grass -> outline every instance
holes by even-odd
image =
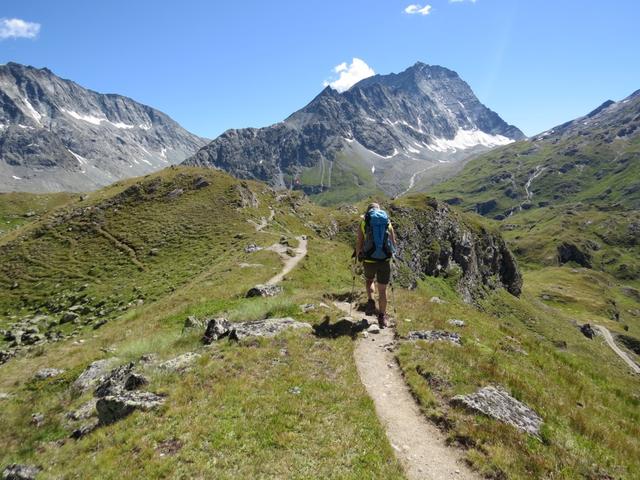
[[[138,306],[117,314],[100,330],[82,330],[75,339],[48,345],[46,349],[16,358],[1,367],[0,391],[11,392],[11,399],[1,401],[0,465],[15,462],[37,463],[45,467],[47,477],[148,478],[402,478],[402,474],[352,362],[351,339],[320,340],[307,333],[284,334],[274,339],[233,343],[225,340],[207,348],[200,344],[201,331],[181,331],[187,315],[210,316],[225,315],[234,322],[285,315],[316,324],[335,311],[320,309],[302,315],[300,303],[321,303],[325,290],[346,289],[351,279],[347,269],[335,273],[335,258],[349,259],[350,250],[343,244],[311,236],[309,257],[284,280],[285,296],[268,299],[244,299],[246,289],[269,278],[281,263],[276,254],[266,251],[246,255],[229,232],[243,232],[242,243],[254,242],[265,245],[278,241],[281,235],[313,234],[297,216],[287,216],[286,202],[274,203],[264,191],[259,212],[248,209],[222,211],[229,231],[207,236],[212,252],[206,253],[188,236],[174,243],[171,239],[173,225],[167,224],[164,250],[193,247],[191,256],[159,254],[140,271],[124,257],[120,265],[140,288],[160,277],[158,273],[203,254],[211,263],[173,282],[174,288]],[[154,352],[163,360],[187,351],[199,351],[203,355],[187,374],[163,374],[149,370],[150,390],[169,394],[167,404],[157,411],[133,414],[119,423],[102,428],[77,442],[67,438],[72,428],[64,416],[90,398],[91,394],[76,395],[68,386],[91,361],[115,355],[123,362]],[[150,240],[157,237],[152,212],[135,215],[150,207],[138,201],[120,209],[118,221],[107,226],[139,252],[141,231],[130,222],[145,220]],[[191,208],[183,205],[177,214],[171,205],[162,205],[161,219],[198,219],[201,202],[190,199]],[[268,216],[267,201],[277,209],[275,222],[260,233],[241,217]],[[40,381],[31,380],[35,371],[46,366],[67,369],[61,377]],[[44,413],[46,423],[38,429],[29,423],[32,412]],[[332,217],[313,206],[316,224]],[[263,264],[255,268],[237,268],[240,262]],[[210,177],[213,181],[230,182],[227,176],[219,178]],[[101,248],[117,250],[112,244],[104,243]],[[219,222],[202,229],[215,229]]]
[[[526,276],[524,298],[517,299],[501,291],[490,296],[478,309],[455,300],[446,283],[430,279],[413,292],[402,291],[399,297],[399,335],[405,335],[410,330],[431,329],[452,330],[447,320],[453,318],[465,320],[467,326],[462,329],[463,347],[443,343],[404,343],[397,354],[407,380],[427,415],[447,431],[450,441],[468,446],[467,458],[480,472],[492,478],[602,478],[605,473],[615,478],[636,478],[640,471],[637,455],[639,444],[638,416],[640,400],[635,393],[634,385],[637,381],[603,341],[586,339],[574,325],[572,312],[541,302],[537,297],[539,286],[536,277]],[[492,384],[502,385],[514,396],[536,410],[545,419],[540,441],[481,415],[474,415],[449,406],[449,399],[458,394],[468,394],[480,387]],[[449,300],[447,304],[429,304],[427,298],[434,294],[441,294]],[[554,276],[548,271],[544,283]],[[597,321],[606,324],[608,319],[600,317]],[[566,285],[561,278],[557,284]]]
[[[92,309],[106,308],[109,321],[97,331],[81,324],[58,327],[77,331],[76,337],[35,349],[0,366],[0,392],[10,392],[11,398],[0,401],[0,465],[14,462],[41,464],[46,475],[57,478],[404,478],[353,364],[351,339],[321,340],[308,333],[292,332],[273,338],[232,343],[224,340],[206,348],[200,342],[201,330],[182,330],[186,316],[225,316],[233,322],[285,316],[314,324],[341,316],[337,308],[320,306],[326,296],[351,290],[350,254],[355,214],[345,209],[328,209],[309,203],[295,191],[282,196],[259,183],[241,183],[219,172],[179,168],[119,183],[72,204],[67,204],[15,230],[1,242],[0,320],[4,325],[40,310],[54,318],[84,295]],[[614,333],[640,338],[640,303],[633,293],[640,282],[618,276],[620,264],[635,262],[635,247],[626,233],[636,217],[572,205],[573,215],[562,216],[544,207],[515,215],[504,233],[525,267],[524,293],[519,299],[497,290],[477,305],[463,304],[447,279],[426,278],[413,290],[396,289],[399,335],[422,329],[454,330],[448,319],[464,319],[463,346],[402,342],[396,355],[406,378],[426,415],[445,430],[450,442],[464,445],[468,462],[489,478],[638,478],[640,446],[638,380],[600,338],[588,341],[576,326],[587,322],[605,325]],[[142,354],[155,353],[163,360],[190,351],[203,354],[190,371],[178,375],[149,369],[149,390],[168,394],[167,404],[157,411],[135,413],[76,442],[67,438],[72,428],[64,414],[84,404],[92,393],[76,394],[68,387],[82,370],[94,360],[115,356],[122,362],[138,360]],[[497,383],[540,413],[545,422],[539,440],[493,420],[449,406],[451,397]],[[284,294],[273,298],[243,298],[248,288],[269,278],[282,267],[278,255],[265,249],[248,255],[243,248],[250,243],[266,246],[302,234],[309,235],[309,255],[283,280]],[[558,240],[598,242],[593,269],[557,265],[551,256]],[[478,217],[454,213],[471,228],[496,231],[500,225]],[[66,369],[59,378],[33,381],[34,372],[45,366]],[[418,194],[397,200],[396,207],[425,207],[430,200]],[[276,218],[260,233],[251,222],[270,215],[270,206]],[[241,206],[248,189],[259,199],[258,207]],[[33,412],[44,413],[45,423],[38,429],[29,422]],[[193,180],[202,174],[212,185],[194,191]],[[300,304],[314,303],[317,309],[302,314]],[[183,187],[183,194],[171,200],[166,194]],[[448,303],[429,303],[434,294]],[[260,266],[240,268],[241,262]],[[145,303],[128,305],[141,297]],[[96,231],[95,222],[108,234]]]
[[[11,232],[27,224],[36,220],[50,211],[79,199],[79,196],[67,193],[35,194],[16,192],[9,193],[0,193],[0,241]]]

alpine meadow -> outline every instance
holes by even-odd
[[[635,30],[640,7],[626,0],[597,13],[575,3],[437,0],[425,5],[384,2],[241,4],[229,2],[113,2],[90,11],[76,0],[64,1],[64,15],[52,5],[32,0],[9,3],[0,15],[0,447],[0,475],[3,480],[64,479],[547,479],[632,480],[640,478],[640,89]]]

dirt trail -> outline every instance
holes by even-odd
[[[408,479],[412,480],[435,479],[480,479],[463,461],[461,452],[454,448],[446,446],[444,435],[424,417],[405,382],[400,370],[390,349],[394,342],[394,329],[386,328],[379,334],[369,334],[367,338],[358,338],[354,353],[357,369],[361,380],[374,402],[377,414],[386,431],[389,440],[403,466]],[[364,318],[374,322],[373,317],[367,317],[359,311],[352,310],[351,315],[356,320]],[[335,302],[336,306],[348,314],[350,310],[349,302]]]
[[[282,281],[285,276],[307,255],[307,236],[300,236],[295,238],[299,241],[298,247],[293,250],[295,254],[292,258],[286,252],[288,247],[278,244],[274,245],[267,249],[277,252],[284,262],[284,266],[280,273],[279,273],[266,282],[269,284],[276,284]]]
[[[618,346],[615,342],[610,332],[606,327],[599,325],[593,325],[599,333],[601,333],[609,347],[633,370],[636,374],[640,374],[640,366],[637,364],[621,349]]]

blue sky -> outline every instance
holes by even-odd
[[[482,102],[531,135],[588,112],[607,99],[619,100],[640,88],[640,40],[636,32],[640,21],[640,2],[633,0],[590,2],[574,0],[433,0],[422,2],[390,0],[206,1],[184,0],[177,2],[139,0],[94,2],[69,0],[3,0],[0,8],[0,63],[14,61],[45,68],[97,91],[123,94],[166,112],[192,132],[213,138],[228,128],[263,126],[279,121],[307,103],[323,88],[323,82],[337,79],[333,68],[356,57],[377,73],[399,72],[417,61],[442,65],[457,71],[469,83]],[[7,23],[8,19],[22,19],[26,24]]]

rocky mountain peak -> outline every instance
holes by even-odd
[[[205,140],[188,132],[162,112],[118,94],[101,94],[59,77],[46,68],[36,68],[11,62],[0,67],[0,191],[26,191],[35,192],[91,190],[123,178],[145,174],[181,161],[204,144]]]
[[[452,164],[462,162],[474,153],[524,138],[521,131],[503,121],[498,115],[481,104],[469,86],[452,70],[419,62],[402,72],[368,77],[341,93],[327,87],[306,106],[291,115],[282,122],[266,128],[237,130],[233,140],[225,133],[187,160],[187,164],[221,168],[243,178],[260,179],[280,188],[296,186],[310,193],[321,193],[341,183],[342,187],[363,192],[360,187],[364,182],[393,196],[411,189],[420,175],[436,174],[444,166],[453,171]],[[341,178],[333,177],[345,169],[357,171],[353,184],[345,185]]]

